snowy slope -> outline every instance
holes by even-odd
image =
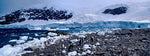
[[[19,23],[16,23],[13,25],[18,24],[16,25],[21,24],[25,24],[40,25],[44,25],[54,23],[75,23],[73,22],[82,23],[96,22],[103,21],[124,21],[141,22],[150,22],[149,18],[150,18],[149,16],[150,12],[149,14],[150,6],[149,8],[150,1],[148,0],[131,0],[133,1],[129,0],[108,0],[110,1],[102,0],[91,0],[93,1],[85,0],[84,1],[78,0],[74,0],[76,1],[72,0],[45,0],[41,2],[35,2],[35,4],[31,4],[31,2],[29,2],[30,6],[24,6],[25,9],[32,8],[42,8],[46,6],[48,8],[54,7],[55,8],[59,10],[67,10],[67,12],[71,12],[73,13],[73,17],[71,19],[65,20],[47,20],[49,21],[38,20],[32,21],[34,20],[30,20]],[[113,9],[119,8],[120,7],[125,7],[125,12],[122,14],[116,15],[108,14],[104,14],[103,12],[108,9],[114,10]],[[13,9],[9,12],[12,12],[16,10],[18,10],[23,7],[14,6],[16,7],[13,8],[18,7],[15,9]],[[14,5],[12,4],[16,2],[10,2],[9,6],[13,5],[12,6]],[[113,13],[116,13],[116,11],[113,11]],[[40,6],[35,6],[35,5],[39,5]],[[15,0],[17,1],[19,2],[19,0]],[[19,5],[19,3],[16,3],[17,4]],[[21,4],[24,5],[26,4]],[[41,24],[38,24],[39,23]]]

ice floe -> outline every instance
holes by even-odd
[[[48,35],[51,36],[56,36],[58,34],[56,33],[49,32]]]
[[[28,36],[20,36],[21,41],[22,40],[25,40],[25,42],[28,38]]]
[[[16,39],[12,39],[14,40],[10,40],[9,42],[16,42],[18,40]]]
[[[34,37],[32,41],[29,41],[25,43],[25,40],[27,40],[27,36],[24,36],[22,37],[18,40],[14,39],[9,41],[10,42],[14,42],[19,43],[17,45],[13,46],[9,45],[9,44],[4,46],[1,48],[0,49],[0,53],[1,55],[0,56],[18,56],[16,55],[21,56],[21,54],[31,52],[33,51],[25,51],[23,50],[29,47],[40,48],[44,48],[45,46],[44,42],[50,39],[54,41],[52,41],[50,42],[50,46],[51,44],[55,44],[56,41],[63,38],[68,38],[69,36],[60,35],[60,36],[51,37],[49,36],[45,37],[41,37],[40,39],[35,38]],[[65,52],[64,50],[63,52]],[[23,44],[20,44],[21,43]]]

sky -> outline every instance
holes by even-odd
[[[6,14],[16,10],[27,8],[38,8],[46,6],[49,0],[0,0],[0,15]]]
[[[82,10],[80,11],[84,10],[97,9],[100,9],[97,7],[103,7],[103,5],[115,4],[128,3],[133,2],[137,2],[148,1],[146,0],[138,0],[140,1],[136,0],[0,0],[0,17],[2,14],[6,14],[19,9],[30,8],[41,8],[45,6],[49,7],[53,7],[66,9],[71,10]]]

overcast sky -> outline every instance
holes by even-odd
[[[12,11],[20,9],[29,8],[38,8],[42,7],[47,6],[47,5],[49,2],[49,0],[0,0],[0,15],[4,14],[9,13]]]
[[[112,4],[121,4],[133,2],[144,2],[149,0],[0,0],[0,16],[11,12],[19,9],[30,8],[41,8],[45,6],[49,7],[53,7],[52,6],[57,8],[61,8],[69,10],[76,10],[80,11],[84,12],[82,11],[89,12],[84,10],[94,11],[94,10],[102,8],[108,5],[108,6]]]

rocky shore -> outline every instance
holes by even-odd
[[[56,41],[55,44],[49,45],[49,43],[51,40],[44,42],[45,44],[45,48],[28,48],[24,50],[27,51],[32,51],[34,52],[23,54],[21,55],[24,56],[150,56],[150,28],[146,28],[142,29],[127,29],[115,30],[110,33],[110,32],[103,34],[99,33],[101,32],[85,34],[81,35],[82,34],[76,35],[70,35],[70,37],[65,39],[61,39]]]

